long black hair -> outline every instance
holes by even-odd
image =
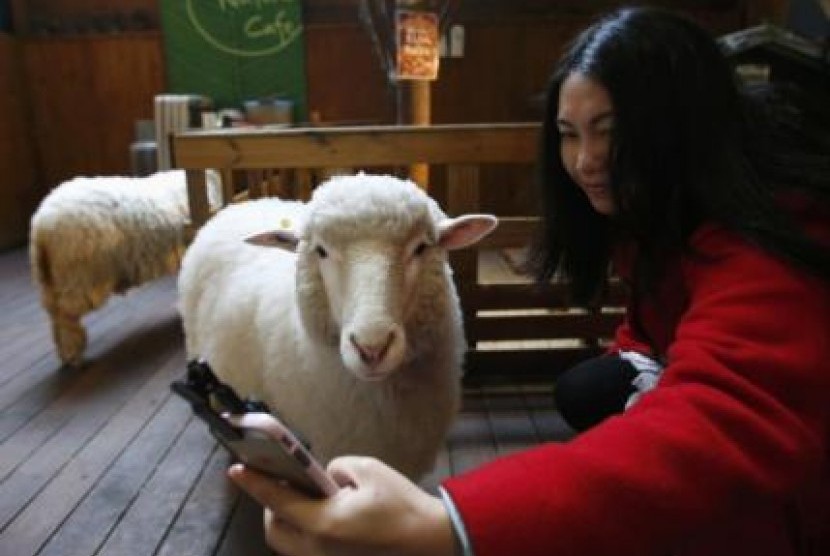
[[[648,295],[669,258],[689,249],[689,236],[702,222],[718,222],[774,253],[827,277],[830,269],[830,248],[803,235],[779,201],[779,192],[792,189],[808,195],[818,194],[825,204],[830,196],[830,151],[817,134],[811,138],[797,120],[800,115],[771,90],[745,91],[715,40],[701,27],[678,15],[656,8],[625,8],[611,13],[579,35],[560,60],[549,82],[540,148],[539,169],[544,223],[540,240],[531,252],[530,265],[540,282],[548,280],[557,272],[569,281],[573,303],[586,305],[596,301],[603,288],[615,243],[621,239],[632,241],[638,253],[634,270],[635,283]],[[617,210],[611,218],[597,213],[566,171],[561,160],[557,116],[561,84],[573,72],[596,79],[608,90],[614,109],[609,185]]]

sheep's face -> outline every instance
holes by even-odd
[[[485,215],[471,215],[453,219],[446,218],[429,198],[412,183],[384,176],[359,175],[334,179],[319,187],[310,204],[305,229],[295,236],[290,232],[273,233],[276,243],[298,252],[297,284],[300,312],[308,332],[319,339],[337,345],[343,365],[362,380],[376,381],[385,379],[414,354],[408,338],[413,320],[434,320],[435,327],[444,330],[455,298],[451,294],[445,251],[471,245],[495,227],[495,218]]]
[[[353,240],[343,243],[320,237],[311,238],[313,254],[325,292],[334,328],[339,331],[339,349],[343,364],[360,378],[367,380],[381,380],[399,366],[406,356],[407,336],[405,324],[412,307],[412,301],[417,291],[418,280],[426,259],[427,239],[425,233],[417,233],[413,238],[399,242],[370,237]]]

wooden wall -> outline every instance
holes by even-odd
[[[75,175],[102,175],[127,173],[129,169],[129,145],[134,139],[135,120],[153,118],[152,96],[164,91],[162,46],[159,33],[153,33],[114,36],[98,35],[61,38],[34,38],[26,41],[24,60],[29,82],[29,100],[33,109],[33,126],[36,131],[36,145],[40,166],[40,193],[44,194],[53,186]]]
[[[4,62],[26,77],[23,84],[0,84],[0,114],[15,112],[11,123],[32,131],[33,142],[27,159],[38,161],[18,182],[27,183],[23,195],[0,183],[3,199],[10,199],[15,215],[4,220],[27,222],[33,202],[14,200],[22,195],[38,201],[55,184],[80,174],[121,174],[129,172],[128,151],[136,119],[152,118],[152,96],[165,90],[163,38],[159,30],[58,36],[30,32],[30,24],[49,19],[66,20],[114,10],[147,13],[158,22],[157,0],[13,0],[15,22],[21,38],[16,49],[5,39]],[[475,0],[460,3],[455,20],[466,27],[465,57],[458,59],[443,58],[439,80],[432,86],[432,120],[437,123],[537,120],[540,115],[534,99],[543,91],[547,76],[564,43],[599,12],[620,3],[608,0]],[[306,2],[308,105],[325,122],[396,123],[396,98],[377,62],[368,34],[359,23],[354,0],[315,0]],[[655,4],[676,5],[718,33],[733,31],[763,19],[786,0],[763,0],[761,8],[746,9],[751,0],[654,0]],[[0,169],[22,156],[9,150],[7,131],[0,130]],[[23,240],[18,226],[12,236]],[[28,93],[21,108],[22,91]]]
[[[65,32],[78,29],[87,25],[94,26],[106,25],[108,20],[114,20],[114,15],[118,13],[118,19],[129,25],[138,23],[137,19],[148,19],[152,22],[158,22],[158,0],[10,0],[15,29],[22,34],[38,34],[45,31],[42,27],[55,28],[62,28]]]
[[[0,250],[19,244],[25,240],[29,217],[36,201],[36,168],[34,151],[28,115],[29,105],[25,96],[25,88],[20,55],[21,47],[18,40],[0,32]]]
[[[517,0],[499,2],[495,0],[463,1],[454,21],[464,25],[466,34],[464,58],[442,58],[439,79],[432,87],[432,116],[435,123],[461,123],[487,121],[521,121],[540,117],[533,98],[543,91],[549,72],[567,41],[610,6],[622,3],[605,0],[560,0],[554,8],[551,1]],[[395,119],[395,95],[390,92],[373,52],[367,32],[357,21],[350,21],[347,15],[357,10],[336,9],[343,2],[336,0],[319,0],[319,6],[311,13],[307,37],[308,53],[309,111],[319,111],[325,121],[369,121],[373,123],[393,123]],[[740,29],[747,24],[746,11],[742,1],[676,1],[686,13],[718,34]],[[651,4],[673,4],[653,0]]]

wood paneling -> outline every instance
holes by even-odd
[[[454,20],[464,23],[497,21],[501,23],[519,20],[557,19],[564,14],[590,14],[608,10],[630,2],[615,0],[479,0],[472,1],[453,0],[440,0],[431,3],[437,6],[449,5]],[[306,20],[313,24],[335,24],[358,21],[358,12],[355,0],[314,0],[304,5]],[[748,1],[744,0],[648,0],[647,4],[682,10],[703,10],[715,13],[722,13],[740,11]],[[392,6],[395,0],[385,0],[386,6]],[[780,2],[784,0],[761,0],[768,2]]]
[[[479,12],[464,13],[465,7],[459,13],[459,20],[466,23],[464,58],[441,58],[440,79],[431,84],[431,117],[434,124],[454,123],[539,121],[541,117],[541,99],[551,70],[567,43],[582,29],[588,25],[608,2],[599,2],[578,6],[572,3],[547,9],[557,17],[527,18],[539,3],[525,2],[522,6],[501,6],[507,17],[486,19]],[[307,69],[310,112],[318,112],[325,123],[353,122],[390,124],[409,121],[409,101],[405,84],[399,95],[389,86],[365,29],[354,22],[324,25],[310,25],[307,30]],[[686,9],[687,13],[718,34],[740,29],[745,23],[741,2],[704,2]],[[531,201],[532,190],[505,187],[485,189],[481,207],[497,206],[509,213],[519,214]],[[490,167],[484,180],[516,181],[516,175]],[[330,2],[330,18],[337,2]],[[345,8],[340,18],[348,17]],[[491,1],[488,10],[496,9]]]
[[[28,74],[38,153],[41,164],[41,187],[47,189],[75,175],[95,175],[124,174],[129,170],[129,145],[134,139],[135,120],[153,118],[153,96],[164,91],[162,71],[163,63],[161,40],[157,32],[113,37],[105,36],[26,40],[25,65]]]
[[[368,34],[353,24],[321,27],[307,27],[306,32],[307,58],[306,65],[309,114],[317,113],[322,122],[356,122],[374,124],[395,122],[395,93],[388,85],[379,63],[373,52]]]
[[[70,37],[30,37],[22,39],[15,55],[11,39],[4,39],[3,68],[19,65],[29,80],[24,88],[17,79],[0,83],[0,113],[9,115],[2,130],[2,165],[14,160],[15,186],[2,185],[4,228],[17,230],[9,236],[16,239],[31,213],[32,205],[57,183],[78,174],[123,174],[129,171],[128,148],[133,139],[134,120],[152,117],[152,96],[164,90],[163,38],[160,32]],[[621,3],[610,0],[565,0],[556,3],[542,0],[485,0],[461,3],[454,20],[466,25],[465,57],[441,59],[440,79],[432,84],[432,122],[445,123],[532,121],[540,118],[539,102],[550,70],[565,44],[599,12]],[[307,53],[308,107],[323,123],[392,124],[407,120],[408,101],[406,88],[399,92],[389,86],[365,29],[360,25],[354,0],[316,0],[305,3]],[[729,32],[784,13],[788,0],[683,0],[678,2],[651,0],[652,4],[674,5],[719,33]],[[141,9],[158,22],[158,0],[125,0],[116,4],[108,0],[12,0],[17,20],[70,19],[117,11],[128,14]],[[525,206],[529,199],[516,199],[514,188],[489,188],[481,204],[503,207]],[[31,152],[16,129],[32,124],[39,175],[33,174]],[[483,179],[510,181],[514,177],[493,167]],[[30,91],[28,106],[20,102],[24,90]]]
[[[22,35],[50,33],[80,33],[108,29],[156,26],[158,22],[158,0],[119,0],[115,3],[111,0],[11,0],[15,31]]]
[[[25,88],[19,54],[20,46],[18,41],[0,32],[0,177],[0,250],[24,243],[27,235],[28,227],[28,217],[32,210],[35,202],[33,193],[35,185],[35,159],[30,131],[27,104],[24,97]]]
[[[544,89],[551,69],[568,42],[603,10],[620,3],[605,1],[586,2],[565,2],[552,7],[550,1],[543,17],[528,17],[539,12],[541,2],[527,1],[514,5],[507,2],[486,2],[487,6],[469,7],[466,2],[458,12],[458,20],[466,26],[464,58],[441,58],[440,79],[432,84],[432,122],[437,123],[501,122],[536,120],[540,117],[537,100]],[[342,6],[343,2],[332,0],[307,11],[310,21],[307,30],[307,68],[310,111],[318,111],[324,122],[363,121],[370,123],[396,123],[396,98],[382,71],[367,31],[355,21],[348,20],[357,9]],[[680,6],[688,15],[718,34],[734,31],[747,24],[742,1],[686,2]],[[406,121],[407,101],[405,90],[402,110]],[[484,17],[499,10],[502,17]],[[755,11],[755,17],[762,17],[764,11]]]

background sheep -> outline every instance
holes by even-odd
[[[308,205],[269,199],[234,205],[221,211],[201,229],[185,256],[179,279],[180,301],[189,356],[207,359],[218,375],[244,395],[261,399],[310,441],[314,452],[325,462],[343,452],[377,456],[414,479],[430,470],[458,407],[462,357],[466,347],[458,301],[447,260],[447,250],[469,246],[491,231],[497,222],[491,215],[472,215],[448,219],[435,202],[411,182],[392,177],[362,175],[333,178],[316,189]]]
[[[184,249],[184,227],[188,219],[185,172],[178,170],[158,173],[145,177],[79,177],[59,185],[45,197],[32,217],[30,233],[30,254],[33,277],[40,290],[42,303],[51,320],[53,336],[60,359],[66,364],[80,365],[86,345],[86,333],[81,320],[82,316],[103,305],[109,296],[178,270]],[[214,175],[210,189],[215,204],[218,184]]]

